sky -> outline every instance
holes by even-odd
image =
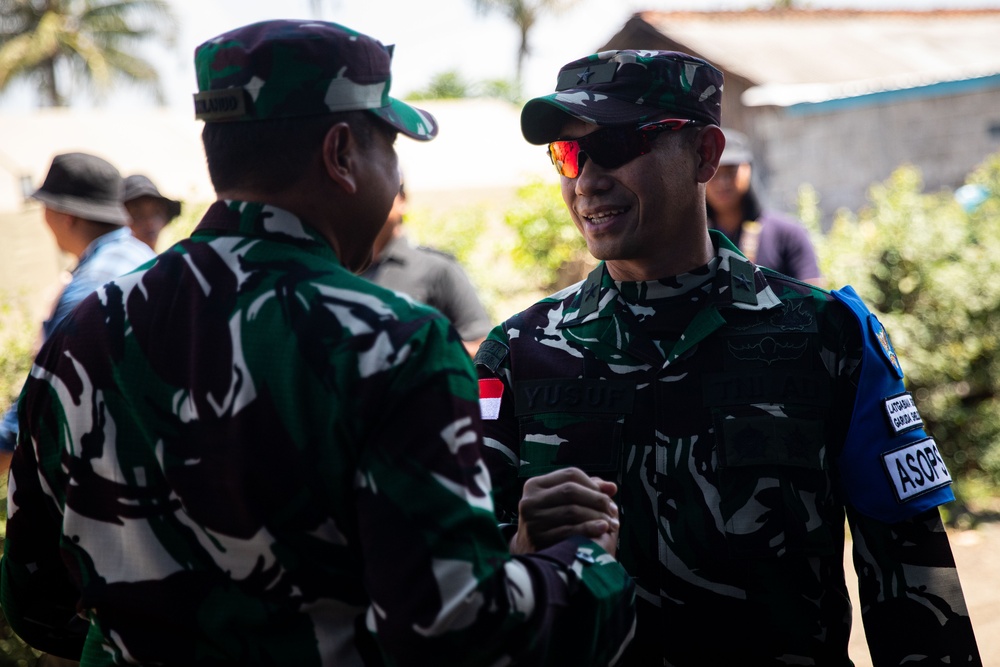
[[[144,55],[158,67],[167,106],[180,110],[192,109],[195,79],[192,61],[196,45],[230,29],[256,21],[279,18],[318,18],[338,22],[395,46],[392,93],[396,98],[426,87],[434,75],[455,69],[469,82],[514,78],[518,37],[514,24],[499,14],[477,13],[473,0],[322,0],[318,17],[308,0],[168,0],[181,25],[174,47],[149,46]],[[525,65],[523,92],[526,98],[552,92],[558,69],[565,63],[595,51],[625,24],[633,13],[644,10],[693,10],[715,11],[770,6],[770,0],[578,0],[570,10],[543,18],[531,34],[531,54]],[[1000,6],[999,0],[798,0],[799,7],[918,8]],[[118,108],[147,108],[155,105],[151,96],[142,92],[126,91],[113,94],[103,104]],[[30,111],[36,103],[31,91],[22,85],[0,98],[0,110]],[[95,106],[95,101],[76,94],[71,105],[79,107]]]

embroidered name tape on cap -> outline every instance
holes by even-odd
[[[904,393],[884,399],[884,405],[885,413],[891,427],[896,435],[912,430],[923,427],[924,423],[917,410],[912,396],[908,391]]]
[[[883,466],[892,484],[897,501],[901,503],[923,494],[948,485],[953,481],[941,457],[933,438],[927,438],[889,452],[882,454]]]

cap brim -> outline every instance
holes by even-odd
[[[438,125],[436,119],[429,113],[411,106],[394,98],[389,98],[390,102],[387,106],[368,110],[406,136],[419,141],[428,141],[434,138],[438,132]]]
[[[617,125],[642,122],[669,115],[673,117],[685,117],[664,109],[638,105],[633,101],[624,101],[602,94],[579,90],[566,90],[530,100],[523,108],[521,114],[521,127],[524,138],[531,144],[544,145],[559,138],[563,126],[570,117],[598,125]]]
[[[30,196],[39,201],[47,207],[91,221],[120,225],[127,225],[130,219],[127,211],[122,204],[100,203],[65,195],[56,195],[42,190],[38,190]]]

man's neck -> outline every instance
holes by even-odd
[[[605,262],[611,278],[617,281],[635,282],[659,280],[687,273],[707,264],[715,254],[715,250],[705,225],[704,236],[686,248],[675,252],[662,253],[659,257],[627,260],[610,259]]]

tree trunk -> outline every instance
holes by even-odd
[[[41,106],[46,107],[62,107],[66,106],[65,102],[58,90],[56,79],[56,59],[50,58],[45,64],[42,70],[42,83],[40,92],[41,100]]]

